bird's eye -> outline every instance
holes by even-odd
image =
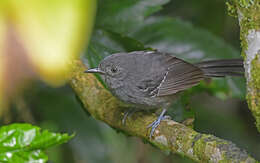
[[[115,73],[119,70],[115,67],[112,67],[111,70],[112,73]]]

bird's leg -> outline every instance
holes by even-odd
[[[158,118],[149,125],[148,124],[147,128],[151,128],[151,131],[149,137],[150,139],[152,137],[155,130],[159,125],[162,120],[170,118],[168,117],[170,116],[166,116],[164,115],[166,111],[166,109],[163,109],[163,110]]]
[[[132,109],[128,109],[124,112],[124,116],[122,120],[122,124],[125,125],[126,120],[129,116],[130,118],[132,114],[136,112],[136,109],[130,108]]]

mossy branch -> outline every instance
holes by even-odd
[[[122,104],[108,91],[101,84],[94,75],[84,73],[86,68],[81,61],[77,61],[71,77],[70,84],[82,102],[85,108],[93,117],[106,123],[115,129],[123,132],[131,136],[136,136],[141,138],[145,141],[150,143],[162,150],[180,154],[199,162],[257,162],[254,158],[250,157],[246,152],[240,149],[234,144],[228,141],[216,137],[212,135],[203,134],[199,133],[188,127],[180,123],[178,123],[172,120],[166,120],[162,122],[155,132],[154,136],[149,140],[149,132],[146,126],[156,119],[156,115],[141,112],[137,112],[127,119],[125,125],[122,124],[123,113]]]
[[[252,113],[256,120],[256,127],[260,133],[260,0],[249,0],[245,1],[239,0],[231,0],[231,3],[228,3],[228,8],[231,15],[238,17],[240,28],[240,34],[242,50],[242,54],[244,57],[245,62],[244,63],[246,72],[247,84],[247,101],[250,109]]]

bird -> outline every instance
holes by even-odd
[[[165,114],[170,105],[174,102],[179,95],[179,93],[199,84],[201,80],[214,77],[237,76],[243,76],[244,72],[243,61],[242,59],[227,59],[203,61],[195,64],[188,62],[173,55],[173,54],[161,52],[157,50],[147,50],[143,51],[122,52],[109,55],[103,59],[97,67],[86,70],[85,73],[99,73],[112,94],[125,103],[135,107],[135,110],[142,111],[162,109],[162,111],[156,120],[146,127],[151,128],[149,138],[151,138],[155,130],[159,125],[161,121],[167,118]]]

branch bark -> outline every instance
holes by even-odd
[[[249,0],[245,1],[237,0],[232,0],[231,3],[228,3],[228,8],[232,15],[234,15],[238,17],[240,28],[240,34],[242,50],[242,56],[244,56],[244,63],[246,72],[247,84],[247,101],[250,109],[252,113],[256,120],[256,127],[260,133],[260,0]]]
[[[106,123],[115,129],[131,136],[136,136],[162,150],[180,154],[190,158],[198,162],[215,162],[213,163],[222,162],[257,162],[255,159],[248,155],[245,151],[240,149],[233,143],[216,137],[212,135],[203,134],[199,133],[188,127],[180,123],[178,123],[172,120],[164,120],[156,130],[152,139],[149,139],[149,132],[146,126],[155,120],[156,116],[153,114],[140,112],[134,113],[131,117],[127,119],[125,125],[122,124],[123,113],[124,111],[122,103],[113,96],[102,85],[96,78],[94,75],[82,73],[86,70],[86,68],[81,61],[76,61],[75,68],[74,68],[70,82],[71,86],[82,102],[85,108],[93,117]]]

